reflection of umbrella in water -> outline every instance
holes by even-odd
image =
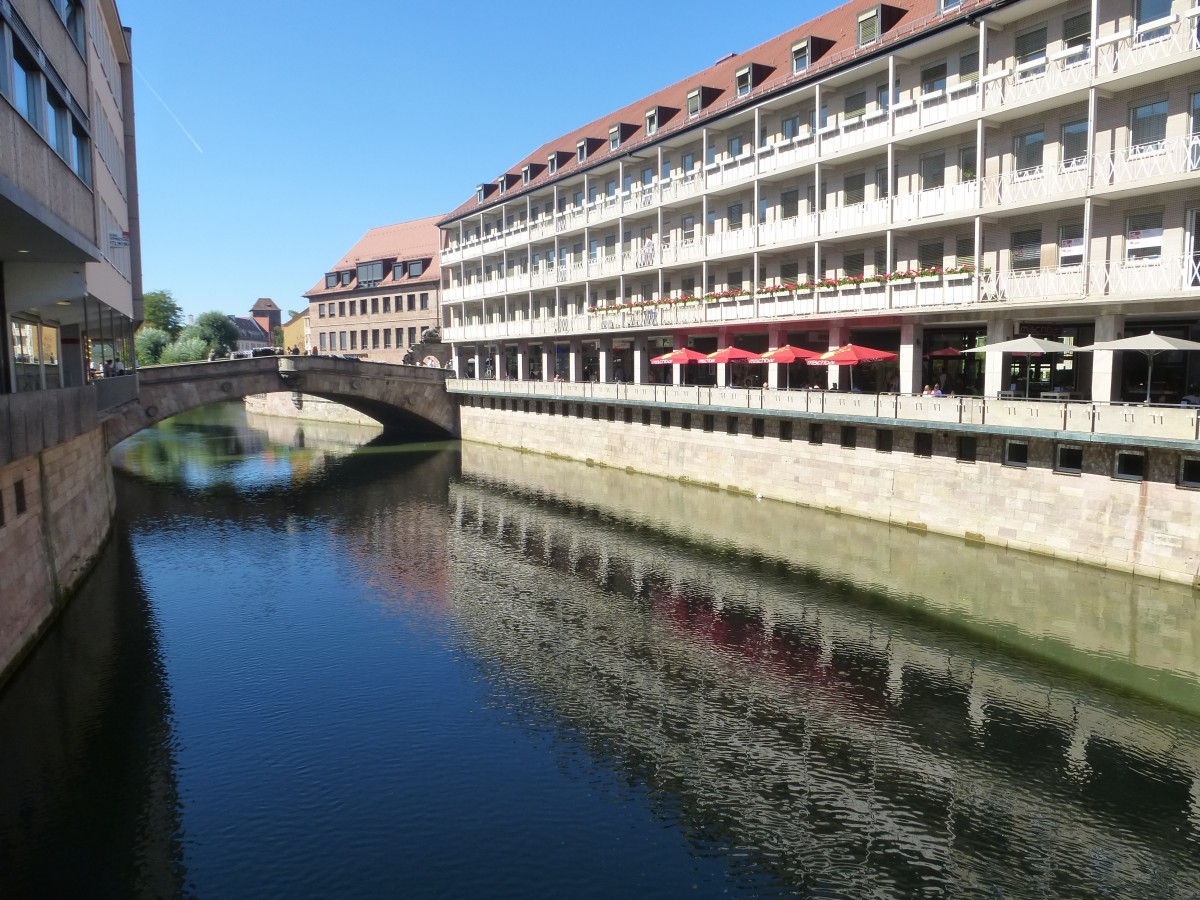
[[[898,358],[896,353],[868,348],[853,344],[847,344],[822,354],[816,358],[807,360],[807,365],[820,365],[824,366],[841,365],[853,366],[862,363],[894,360]],[[850,371],[850,387],[853,392],[853,367]]]
[[[1034,356],[1039,356],[1045,353],[1062,353],[1073,352],[1076,348],[1071,345],[1026,335],[1025,337],[969,349],[963,352],[974,353],[1007,353],[1026,358],[1025,395],[1027,399],[1029,392],[1030,370],[1029,359]]]
[[[681,364],[693,362],[697,362],[707,359],[706,354],[687,348],[678,348],[659,356],[651,358],[650,364],[655,365],[664,365]]]
[[[785,389],[790,388],[790,364],[796,361],[805,361],[817,358],[820,353],[786,344],[777,348],[771,349],[758,356],[747,361],[752,364],[780,363],[785,365]]]
[[[1145,403],[1151,403],[1151,388],[1154,358],[1160,353],[1173,352],[1200,351],[1200,342],[1159,335],[1152,331],[1145,335],[1134,336],[1116,340],[1098,342],[1087,347],[1077,348],[1080,352],[1090,352],[1100,350],[1110,350],[1114,351],[1129,350],[1141,352],[1146,356],[1148,365]]]

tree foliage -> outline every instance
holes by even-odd
[[[206,359],[209,349],[205,341],[195,334],[189,335],[185,333],[177,340],[164,348],[159,360],[161,364],[192,362]]]
[[[206,345],[204,356],[210,349],[218,354],[227,353],[235,349],[239,338],[238,326],[226,315],[216,310],[200,314],[195,323],[184,330],[183,334],[199,337]]]
[[[281,326],[275,326],[272,330],[272,335],[273,346],[277,348],[282,348],[284,344],[284,334]]]
[[[158,364],[165,348],[171,343],[171,335],[166,331],[160,328],[146,325],[139,329],[135,336],[135,347],[138,365],[144,367]]]
[[[144,294],[143,318],[146,325],[166,332],[173,338],[177,337],[183,326],[183,316],[182,311],[169,290],[158,290]]]

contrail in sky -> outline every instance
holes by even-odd
[[[183,133],[201,154],[204,153],[203,149],[164,100],[140,71],[136,66],[134,71],[175,122]]]

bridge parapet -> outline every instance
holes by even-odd
[[[341,403],[380,422],[387,431],[432,438],[453,438],[459,435],[457,406],[446,393],[447,370],[318,356],[269,356],[257,358],[191,363],[151,367],[139,370],[140,389],[137,401],[117,409],[105,420],[107,440],[110,447],[145,427],[196,407],[256,394],[279,392],[301,392]]]

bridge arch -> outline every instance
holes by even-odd
[[[139,388],[137,400],[114,410],[105,421],[106,443],[110,448],[140,430],[191,409],[252,394],[279,392],[302,392],[340,403],[378,421],[386,431],[430,439],[459,437],[458,407],[445,390],[446,370],[316,356],[273,356],[238,360],[223,360],[152,367],[138,370]]]

